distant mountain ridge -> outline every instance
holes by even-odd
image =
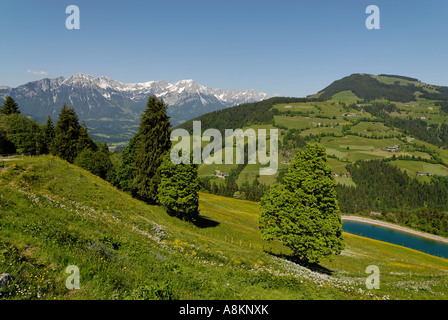
[[[170,83],[164,80],[139,83],[124,83],[105,77],[97,77],[81,74],[76,74],[68,78],[61,77],[50,79],[46,78],[41,80],[32,82],[13,88],[4,86],[0,87],[0,98],[4,98],[10,94],[18,103],[22,112],[32,117],[39,122],[43,122],[50,114],[55,120],[64,103],[74,107],[80,119],[86,121],[93,135],[114,142],[123,142],[128,140],[138,125],[141,113],[144,109],[148,97],[152,94],[162,98],[169,105],[168,115],[172,118],[173,126],[206,113],[245,103],[260,101],[269,97],[266,93],[258,93],[254,90],[231,90],[215,89],[201,85],[191,79]]]

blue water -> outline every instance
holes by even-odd
[[[403,246],[429,254],[445,258],[448,258],[448,244],[438,241],[429,239],[401,231],[361,222],[351,221],[343,221],[343,231],[353,234],[394,244]]]

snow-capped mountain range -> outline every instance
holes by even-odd
[[[138,125],[141,113],[144,109],[148,97],[153,94],[163,99],[168,105],[168,114],[171,118],[173,126],[206,113],[244,103],[254,102],[267,99],[269,95],[251,90],[229,90],[215,89],[201,85],[190,79],[171,83],[163,80],[138,83],[124,83],[105,77],[97,77],[81,74],[77,74],[68,78],[60,77],[52,79],[47,78],[22,85],[15,88],[0,86],[0,99],[10,95],[18,102],[21,112],[29,115],[42,124],[50,114],[55,121],[64,103],[74,107],[80,119],[86,122],[92,134],[112,142],[127,141],[131,131],[135,131]]]

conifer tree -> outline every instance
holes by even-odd
[[[260,203],[262,213],[259,218],[259,226],[262,237],[266,240],[277,239],[290,248],[296,258],[303,262],[310,263],[317,263],[322,257],[331,259],[342,252],[344,245],[342,238],[342,225],[338,203],[336,199],[336,182],[331,173],[331,168],[327,163],[325,148],[316,143],[307,145],[304,150],[299,151],[296,155],[283,179],[283,183],[277,184],[265,194]]]
[[[78,153],[78,141],[80,134],[81,127],[78,120],[78,117],[73,108],[69,107],[64,104],[64,105],[59,115],[55,130],[55,136],[51,144],[51,148],[50,149],[51,153],[61,158],[70,162],[73,162],[76,157]]]
[[[155,95],[151,95],[148,99],[146,108],[141,117],[141,121],[138,134],[139,138],[136,144],[136,148],[134,164],[135,172],[132,184],[136,191],[138,197],[144,201],[153,204],[158,203],[158,186],[160,182],[160,173],[159,168],[165,155],[171,149],[171,143],[170,139],[171,129],[169,118],[166,113],[167,106],[162,99],[158,99]]]
[[[128,144],[122,153],[121,160],[120,164],[116,167],[116,174],[118,187],[122,190],[129,193],[133,196],[136,196],[136,190],[133,186],[132,182],[134,177],[135,170],[134,166],[135,162],[136,148],[137,141],[139,140],[139,136],[138,131],[130,140]]]
[[[45,126],[45,135],[47,139],[47,140],[51,142],[55,135],[55,128],[52,120],[50,116],[51,115],[48,115],[47,120]]]
[[[0,113],[8,115],[16,113],[18,114],[20,113],[18,105],[14,99],[10,96],[7,96],[5,100],[4,101],[3,105],[0,109]]]
[[[88,133],[88,129],[86,123],[85,124],[84,120],[79,128],[79,134],[77,142],[77,154],[81,153],[83,150],[88,149],[95,151],[99,148],[98,147],[91,138]]]
[[[46,123],[43,129],[45,144],[45,153],[48,153],[50,150],[52,141],[53,141],[55,134],[55,128],[52,120],[50,116],[51,115],[48,115]]]

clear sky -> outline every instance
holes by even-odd
[[[396,74],[414,77],[431,84],[448,85],[448,0],[299,0],[291,1],[237,0],[166,0],[162,1],[140,0],[113,1],[109,0],[0,0],[1,43],[0,48],[0,85],[15,86],[44,78],[68,77],[76,73],[83,73],[95,76],[106,76],[122,82],[143,82],[155,80],[177,81],[183,79],[193,79],[203,85],[225,89],[254,89],[274,95],[302,97],[317,92],[335,80],[353,73]],[[365,25],[367,5],[376,4],[380,9],[380,30],[368,30]],[[80,30],[68,30],[65,25],[67,5],[77,5],[80,10]]]

